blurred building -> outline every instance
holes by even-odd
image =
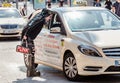
[[[94,1],[97,1],[95,0],[86,0],[88,5],[88,6],[92,6]],[[58,3],[59,0],[51,0],[53,4],[54,3]],[[71,0],[64,0],[66,4]],[[101,0],[101,2],[107,1],[105,0]],[[117,0],[111,0],[113,2]]]

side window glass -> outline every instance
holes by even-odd
[[[50,31],[52,33],[59,33],[65,35],[66,35],[65,29],[61,20],[60,16],[57,14],[55,14],[52,20]]]
[[[57,13],[54,17],[53,22],[52,28],[53,27],[61,27],[61,21],[59,16],[58,15]]]
[[[60,24],[61,20],[60,22],[60,17],[57,15],[55,15],[54,23],[56,24]]]
[[[50,32],[53,33],[61,33],[61,22],[59,17],[58,14],[54,14],[53,18],[52,19],[50,25],[51,23]]]
[[[106,27],[111,27],[112,17],[111,18],[108,14],[107,16],[107,13],[103,13],[105,12],[101,13],[101,14],[103,18],[104,16],[103,21]]]

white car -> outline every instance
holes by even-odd
[[[22,16],[19,11],[20,10],[18,10],[15,8],[11,8],[3,7],[5,8],[1,7],[0,10],[0,37],[20,37],[21,36],[21,32],[23,28],[26,24],[27,22]]]
[[[49,24],[45,25],[42,30],[34,41],[35,45],[35,52],[34,57],[35,55],[35,61],[33,66],[37,66],[37,64],[43,64],[62,70],[67,78],[70,80],[75,80],[79,75],[84,76],[92,75],[109,74],[120,74],[120,21],[119,17],[114,14],[110,11],[104,8],[92,7],[65,7],[67,8],[61,7],[63,8],[54,8],[50,10],[50,11],[54,12],[53,16]],[[24,57],[26,67],[29,63],[27,55],[28,54],[25,54]]]

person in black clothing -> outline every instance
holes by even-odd
[[[30,54],[28,55],[29,61],[29,66],[27,68],[27,77],[38,76],[40,76],[40,72],[36,71],[36,69],[34,63],[34,50],[35,52],[34,47],[34,42],[33,41],[37,36],[40,32],[44,24],[50,20],[52,16],[51,12],[50,14],[49,11],[47,9],[43,9],[42,12],[41,12],[37,14],[30,20],[22,31],[21,40],[23,41],[22,46],[26,47],[26,45],[30,50]],[[23,42],[27,42],[27,46],[26,44],[26,43]]]
[[[46,3],[49,9],[50,7],[51,9],[51,0],[47,0]]]
[[[30,20],[22,31],[21,39],[25,38],[26,39],[26,38],[27,37],[31,38],[30,39],[34,40],[41,30],[44,24],[45,23],[50,20],[52,15],[51,12],[48,11],[50,10],[44,9],[39,13],[38,13]],[[24,38],[25,35],[26,37],[25,36]]]
[[[59,7],[63,7],[64,0],[59,0]]]
[[[111,10],[112,2],[110,0],[106,0],[105,4],[106,6],[104,7],[108,9]]]
[[[21,9],[20,7],[20,12],[22,16],[26,16],[26,10],[27,8],[25,3],[24,5]]]
[[[115,0],[117,1],[113,4],[112,9],[112,13],[113,11],[116,15],[120,16],[120,0]]]

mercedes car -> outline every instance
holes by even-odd
[[[52,14],[52,18],[48,23],[44,24],[44,25],[41,31],[38,35],[36,39],[34,40],[35,50],[34,57],[35,55],[35,61],[33,66],[37,67],[38,64],[42,64],[53,67],[59,69],[63,71],[65,76],[70,80],[75,80],[80,76],[98,75],[105,74],[120,74],[120,18],[115,14],[108,10],[104,8],[96,7],[63,7],[59,8],[53,8],[48,11],[54,12]],[[24,58],[26,66],[28,66],[30,62],[28,59],[28,54],[24,54]]]
[[[24,27],[25,26],[27,22],[24,18],[20,13],[18,9],[14,8],[2,7],[0,9],[0,38],[3,37],[18,37],[18,39],[21,35],[21,32]]]

